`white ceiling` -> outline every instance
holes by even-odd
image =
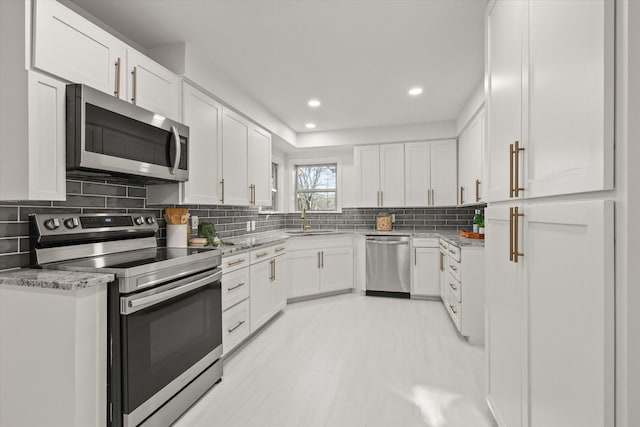
[[[78,6],[146,49],[182,41],[203,53],[250,95],[297,132],[306,132],[305,122],[317,123],[316,131],[428,122],[455,119],[483,77],[483,16],[486,0],[360,0],[290,1],[256,0],[73,0]],[[423,86],[424,92],[419,98],[408,97],[407,90],[414,86]],[[320,108],[312,109],[305,104],[313,96],[323,101]]]

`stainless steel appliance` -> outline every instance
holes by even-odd
[[[67,171],[68,175],[79,178],[90,176],[124,177],[129,181],[141,183],[152,183],[188,180],[188,146],[189,130],[186,126],[127,102],[84,85],[72,84],[66,87],[66,141]]]
[[[410,236],[388,235],[366,235],[366,295],[375,296],[387,296],[405,298],[410,298]]]
[[[204,248],[171,248],[157,247],[156,238],[158,227],[154,217],[125,214],[34,214],[30,216],[32,263],[43,268],[76,271],[113,273],[115,277],[108,290],[108,340],[109,356],[107,385],[109,426],[169,425],[222,377],[222,328],[220,251]]]

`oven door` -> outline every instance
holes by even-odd
[[[122,401],[125,425],[138,425],[218,359],[222,355],[221,273],[219,269],[205,272],[140,293],[120,298],[122,355]]]

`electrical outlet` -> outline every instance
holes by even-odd
[[[191,228],[194,229],[198,229],[199,223],[199,217],[197,216],[191,216]]]
[[[246,227],[246,231],[249,231],[247,232],[251,231],[251,222],[249,221],[247,221]]]
[[[251,231],[255,231],[256,227],[256,222],[257,221],[253,220],[251,222]]]

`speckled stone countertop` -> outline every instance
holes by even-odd
[[[107,284],[115,279],[113,274],[93,273],[36,269],[28,269],[23,269],[0,273],[0,284],[39,288],[57,289],[70,291]]]
[[[282,242],[291,237],[290,235],[282,231],[271,231],[269,232],[259,233],[251,235],[246,235],[233,238],[225,239],[225,242],[232,243],[234,244],[230,246],[220,246],[219,248],[223,257],[250,251],[263,246],[276,244]]]
[[[405,235],[420,238],[442,238],[457,246],[464,247],[476,247],[480,248],[484,247],[484,240],[478,239],[470,239],[459,236],[457,232],[449,231],[437,232],[433,231],[429,232],[412,232],[393,230],[389,232],[341,230],[316,230],[312,229],[302,234],[299,229],[293,230],[281,230],[242,236],[224,240],[234,245],[230,246],[221,246],[220,249],[223,257],[250,251],[263,246],[276,244],[293,237],[325,236],[351,234],[366,235]]]

